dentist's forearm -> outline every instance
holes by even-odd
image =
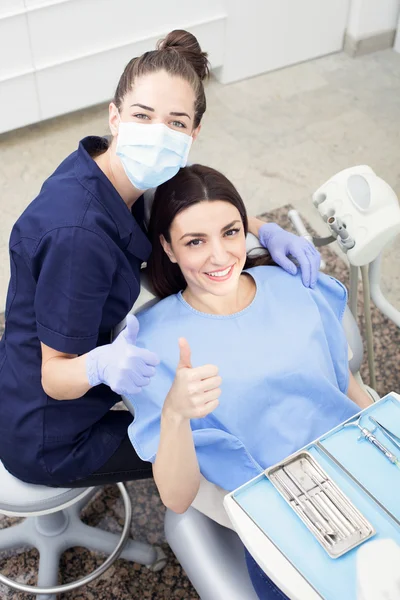
[[[42,363],[41,378],[42,386],[46,394],[52,398],[58,400],[71,400],[82,397],[91,387],[88,381],[86,370],[86,354],[80,356],[68,358],[64,356],[53,356]]]
[[[248,217],[248,231],[257,237],[259,237],[259,230],[260,228],[266,221],[258,219],[259,218],[253,217]]]
[[[159,447],[153,469],[154,478],[164,505],[178,513],[185,512],[190,506],[198,492],[200,481],[200,472],[193,441],[192,431],[190,425],[190,421],[166,410],[161,415],[161,430]]]

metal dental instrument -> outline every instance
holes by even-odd
[[[328,554],[332,558],[338,558],[376,533],[373,527],[358,510],[324,470],[314,457],[308,451],[302,451],[265,470],[266,476]]]
[[[301,459],[300,464],[303,470],[310,478],[313,484],[317,486],[312,495],[316,502],[321,503],[329,515],[331,520],[336,526],[338,530],[341,534],[346,536],[352,533],[358,528],[357,524],[354,525],[349,518],[344,516],[341,509],[328,489],[324,488],[322,482],[317,478],[313,472],[313,470],[309,464],[305,459]],[[325,479],[324,483],[328,483]]]
[[[324,487],[323,483],[328,484],[328,482],[320,482],[314,475],[310,474],[311,478],[318,488],[319,491],[314,496],[320,500],[331,514],[331,518],[336,524],[339,530],[346,535],[350,534],[359,529],[358,524],[352,520],[347,511],[346,516],[345,517],[339,504],[337,503],[337,499],[332,490],[327,487]]]
[[[370,421],[379,429],[386,438],[390,440],[395,447],[400,450],[400,437],[396,435],[387,428],[380,423],[373,417],[369,416]]]
[[[315,499],[319,501],[323,506],[325,510],[329,515],[331,522],[334,523],[337,533],[338,537],[344,539],[350,534],[355,530],[353,529],[348,529],[345,525],[342,520],[338,515],[338,511],[337,507],[332,504],[333,503],[329,504],[330,500],[326,495],[322,496],[322,492],[319,492],[315,495]]]
[[[329,486],[329,481],[325,480],[326,481],[321,482],[313,475],[311,475],[313,481],[318,487],[320,491],[319,494],[324,494],[327,498],[335,507],[340,512],[340,503],[345,504],[347,509],[346,516],[346,521],[348,521],[354,530],[359,530],[359,525],[351,514],[352,510],[352,506],[343,499],[338,497],[335,490]]]
[[[287,468],[283,467],[283,471],[290,480],[297,488],[305,498],[304,504],[308,503],[307,504],[312,507],[312,512],[315,513],[314,519],[316,518],[320,520],[323,524],[326,531],[327,535],[333,536],[335,535],[335,531],[332,527],[329,521],[329,515],[314,503],[312,498],[304,488],[290,472]],[[299,498],[296,499],[299,500]]]
[[[376,438],[371,431],[366,428],[360,425],[361,414],[355,421],[345,424],[344,427],[353,426],[358,427],[361,432],[360,439],[362,435],[368,442],[369,442],[379,450],[390,462],[400,468],[400,462],[396,455],[395,455]]]
[[[316,519],[313,511],[306,504],[301,502],[292,492],[289,487],[281,477],[277,475],[277,479],[279,483],[283,488],[287,494],[289,502],[292,502],[298,506],[312,526],[317,529],[319,533],[325,537],[330,544],[334,542],[333,538],[336,537],[336,533],[328,526],[329,530]]]

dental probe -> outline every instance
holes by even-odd
[[[371,431],[361,426],[359,422],[361,418],[361,415],[357,420],[350,423],[345,424],[344,427],[353,426],[357,427],[361,430],[361,435],[369,442],[374,446],[393,464],[400,468],[400,462],[398,458],[376,438]]]

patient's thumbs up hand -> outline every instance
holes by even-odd
[[[219,403],[218,399],[221,393],[220,387],[222,379],[218,374],[218,369],[215,365],[209,364],[193,368],[191,360],[191,351],[188,341],[184,338],[179,338],[179,358],[174,381],[165,401],[163,411],[165,415],[171,415],[176,418],[183,419],[201,418],[204,417],[215,409]]]
[[[177,369],[186,368],[192,368],[191,361],[191,352],[189,344],[185,338],[179,338],[178,343],[179,343],[180,353],[179,361]]]

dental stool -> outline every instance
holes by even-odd
[[[132,508],[128,492],[122,483],[117,484],[123,499],[125,510],[125,522],[121,536],[84,524],[80,518],[80,512],[101,487],[67,489],[50,487],[25,483],[12,476],[0,461],[0,514],[13,517],[25,517],[24,521],[0,530],[0,552],[23,547],[35,547],[40,555],[37,587],[23,584],[13,581],[0,574],[0,582],[14,590],[36,594],[38,600],[55,600],[58,593],[71,591],[94,580],[107,570],[118,557],[145,565],[153,571],[161,570],[166,565],[166,558],[161,548],[128,539],[131,524]],[[107,555],[105,562],[91,573],[76,581],[58,586],[59,560],[65,549],[78,546]]]

